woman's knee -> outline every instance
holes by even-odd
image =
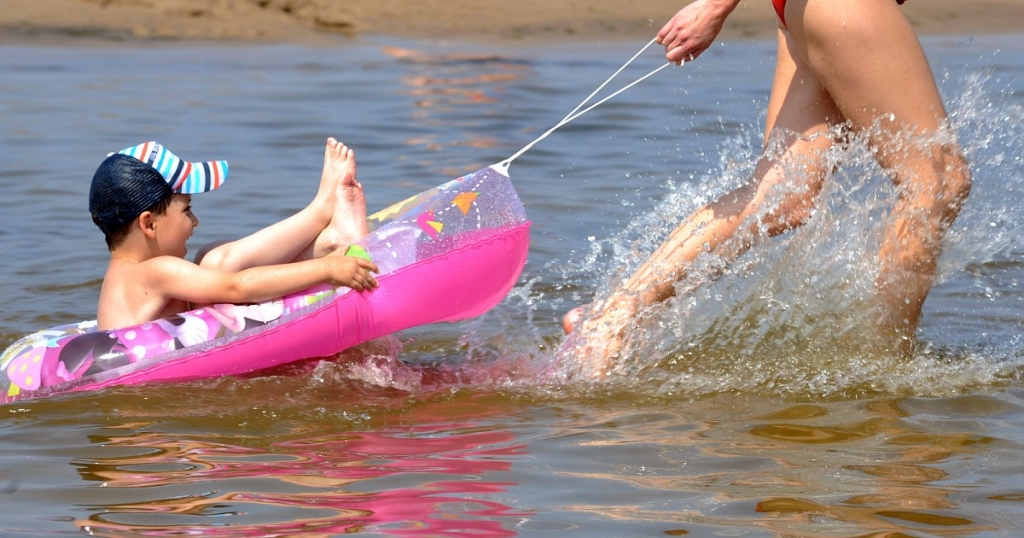
[[[765,229],[770,236],[776,236],[782,234],[806,224],[812,216],[824,183],[823,170],[805,170],[806,177],[800,182],[784,182],[774,188],[787,190],[777,194],[779,200],[766,211],[765,216],[761,219]]]
[[[956,218],[969,195],[972,187],[972,177],[966,160],[958,146],[954,144],[943,144],[933,150],[932,159],[936,180],[939,184],[938,194],[935,201],[936,205],[935,209],[942,214],[944,223],[949,224]]]
[[[928,149],[921,149],[918,159],[907,159],[902,170],[897,170],[893,180],[901,192],[901,196],[910,201],[911,205],[922,210],[945,226],[950,225],[959,214],[972,189],[972,176],[967,162],[957,144],[940,144]]]
[[[783,204],[769,212],[763,220],[765,227],[765,231],[772,237],[782,234],[802,226],[808,222],[813,214],[814,200],[809,198],[800,198],[799,201],[792,201],[789,203]]]
[[[971,192],[973,182],[972,175],[966,160],[959,149],[955,149],[951,155],[945,159],[945,174],[943,180],[943,202],[947,218],[950,223],[956,218]]]

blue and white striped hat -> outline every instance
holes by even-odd
[[[133,157],[155,168],[164,178],[175,193],[182,194],[196,194],[216,189],[226,180],[228,173],[228,163],[224,160],[193,163],[183,161],[159,143],[154,141],[150,141],[120,151],[117,153]]]
[[[94,175],[90,191],[90,211],[94,221],[105,234],[109,235],[119,230],[159,202],[173,194],[196,194],[219,188],[225,181],[228,174],[228,165],[226,161],[192,162],[183,161],[156,141],[150,141],[111,154],[102,162]]]

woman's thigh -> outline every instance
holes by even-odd
[[[798,55],[793,37],[787,30],[782,29],[778,30],[778,45],[775,70],[766,118],[765,143],[779,130],[806,137],[826,132],[833,127],[845,121],[826,90],[806,63]]]
[[[872,137],[879,143],[878,135],[909,129],[917,133],[934,132],[943,125],[946,114],[929,65],[919,41],[894,0],[789,0],[786,12],[789,31],[792,37],[792,51],[798,63],[805,65],[829,95],[842,115],[857,129],[863,129],[878,121],[882,129]]]
[[[844,121],[827,92],[817,81],[805,64],[793,55],[793,40],[787,31],[779,29],[776,68],[768,107],[764,143],[765,147],[749,187],[752,191],[743,217],[760,213],[762,224],[767,224],[771,234],[781,233],[803,222],[813,206],[828,172],[826,158],[828,148],[834,143],[833,128]],[[769,198],[774,199],[770,207],[764,207]]]

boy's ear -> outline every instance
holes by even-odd
[[[155,232],[156,222],[155,215],[150,211],[145,211],[137,217],[138,226],[146,237],[151,239],[155,238]]]

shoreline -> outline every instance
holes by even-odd
[[[614,0],[521,0],[511,3],[500,0],[423,0],[413,4],[396,0],[348,0],[341,9],[333,0],[45,0],[5,0],[5,9],[0,11],[0,45],[98,45],[123,46],[177,44],[198,42],[223,45],[286,44],[333,46],[350,43],[357,37],[409,39],[503,46],[648,40],[688,0],[639,0],[628,4]],[[954,0],[910,0],[901,8],[918,35],[979,35],[1024,33],[1024,3],[1020,0],[976,0],[970,3]],[[778,22],[768,0],[747,0],[739,5],[723,27],[719,40],[773,39]]]

